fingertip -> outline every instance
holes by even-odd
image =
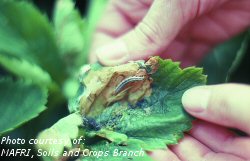
[[[188,90],[183,94],[182,99],[182,103],[185,109],[189,112],[194,113],[201,112],[205,111],[208,105],[209,100],[211,93],[211,91],[205,86],[199,86],[192,88]]]
[[[124,42],[120,40],[116,40],[112,42],[99,48],[95,51],[95,54],[98,60],[101,64],[109,66],[113,66],[116,65],[121,64],[129,60],[129,58],[127,48]]]
[[[236,128],[245,132],[250,133],[250,127],[248,126],[249,118],[249,104],[250,90],[249,86],[237,84],[223,84],[219,85],[200,86],[192,88],[188,90],[183,94],[182,101],[184,107],[186,111],[195,117],[214,123],[225,126],[229,127]]]

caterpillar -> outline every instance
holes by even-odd
[[[144,77],[134,76],[130,77],[129,77],[120,82],[115,89],[115,94],[117,94],[122,90],[124,86],[131,82],[139,81],[144,80]]]

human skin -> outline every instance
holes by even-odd
[[[106,10],[98,25],[94,38],[94,42],[91,51],[90,62],[100,61],[103,65],[114,65],[124,63],[130,60],[145,59],[155,54],[166,58],[181,61],[182,66],[186,66],[195,65],[211,49],[216,45],[240,33],[250,26],[250,0],[148,0],[110,0]],[[176,145],[166,149],[156,151],[149,154],[156,160],[176,161],[180,160],[189,161],[199,161],[203,160],[222,161],[233,161],[250,159],[250,137],[240,137],[233,133],[228,127],[238,129],[245,132],[248,136],[250,133],[250,87],[245,85],[229,84],[196,87],[185,92],[182,99],[183,106],[190,114],[198,118],[194,123],[191,131]]]
[[[250,0],[154,0],[110,0],[106,10],[97,27],[91,52],[90,62],[94,62],[98,59],[102,63],[106,65],[116,65],[131,60],[143,59],[153,55],[159,55],[162,57],[180,61],[182,66],[188,66],[196,64],[211,48],[220,43],[245,30],[250,24]]]

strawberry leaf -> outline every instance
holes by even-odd
[[[83,53],[85,43],[84,42],[84,37],[83,33],[85,29],[85,22],[82,18],[79,12],[74,7],[74,2],[71,0],[57,0],[56,3],[53,18],[54,25],[57,39],[58,47],[59,45],[60,53],[64,58],[68,67],[78,66],[78,67],[83,64],[85,60],[83,59],[79,59]]]
[[[39,113],[45,110],[46,109],[45,105],[47,101],[47,90],[33,84],[28,83],[21,81],[15,82],[9,79],[3,79],[1,80],[0,81],[0,111],[1,115],[0,120],[0,135],[11,130],[12,130],[18,126],[39,115]]]
[[[152,86],[153,90],[151,96],[140,101],[134,106],[133,106],[126,102],[118,102],[109,107],[106,108],[101,115],[96,118],[96,123],[100,125],[104,129],[112,130],[119,133],[127,135],[129,139],[137,140],[137,142],[144,150],[152,150],[158,148],[162,148],[167,144],[176,144],[179,139],[183,137],[183,132],[188,131],[191,127],[191,123],[192,119],[183,109],[181,101],[181,97],[186,90],[192,87],[205,84],[207,78],[202,73],[202,69],[200,68],[191,67],[181,70],[178,63],[175,63],[170,60],[163,60],[158,58],[160,67],[152,77],[154,80]],[[114,137],[113,140],[117,140]]]
[[[0,49],[1,53],[8,54],[14,57],[21,58],[31,63],[39,65],[42,69],[47,71],[51,76],[53,80],[60,84],[63,82],[66,77],[66,73],[63,69],[64,64],[61,58],[60,58],[56,42],[52,28],[48,21],[47,17],[40,13],[33,5],[29,3],[24,1],[2,0],[0,3]]]
[[[43,70],[38,66],[29,62],[24,59],[19,59],[12,56],[9,56],[4,54],[0,54],[0,64],[8,71],[16,76],[26,80],[32,80],[32,82],[41,86],[45,86],[46,87],[52,84],[52,81],[50,76],[47,72]],[[27,72],[28,71],[30,72]]]
[[[152,75],[153,81],[151,85],[152,90],[151,95],[146,95],[135,104],[131,104],[125,100],[117,101],[107,107],[101,103],[103,94],[100,89],[112,90],[114,88],[108,82],[114,83],[116,77],[112,77],[113,72],[116,74],[122,71],[128,75],[136,71],[139,65],[134,63],[116,67],[103,67],[99,65],[95,66],[95,65],[90,66],[90,71],[87,69],[82,78],[87,84],[83,84],[81,81],[81,87],[76,96],[76,100],[88,99],[90,102],[95,98],[94,102],[90,108],[103,109],[94,115],[88,115],[89,113],[82,113],[83,117],[83,127],[80,129],[84,131],[85,143],[83,148],[87,148],[91,151],[100,151],[110,153],[106,156],[102,155],[97,159],[102,160],[152,160],[145,151],[151,151],[157,149],[165,149],[167,145],[176,144],[184,136],[183,133],[191,128],[193,118],[187,114],[184,110],[181,102],[181,98],[184,92],[190,88],[196,86],[206,84],[206,76],[202,74],[202,69],[193,67],[186,68],[182,70],[179,66],[179,63],[172,62],[171,60],[163,60],[158,57],[156,57],[151,60],[157,60],[159,66],[156,72]],[[143,156],[137,157],[135,155],[129,156],[126,154],[114,157],[114,150],[127,152],[141,150],[145,153]],[[87,97],[93,86],[97,88],[99,95],[95,93],[93,95],[98,97]],[[96,160],[97,156],[90,155],[81,157],[84,160]],[[96,79],[103,80],[99,82],[100,86],[96,86]],[[80,108],[74,108],[74,112],[80,112]],[[82,108],[86,107],[86,104],[80,104]],[[96,101],[99,97],[100,102]],[[104,85],[100,83],[105,83]]]

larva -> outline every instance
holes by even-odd
[[[132,76],[133,77],[129,77],[120,82],[116,88],[115,89],[115,94],[117,94],[122,90],[124,86],[131,82],[139,81],[144,80],[144,77]]]

